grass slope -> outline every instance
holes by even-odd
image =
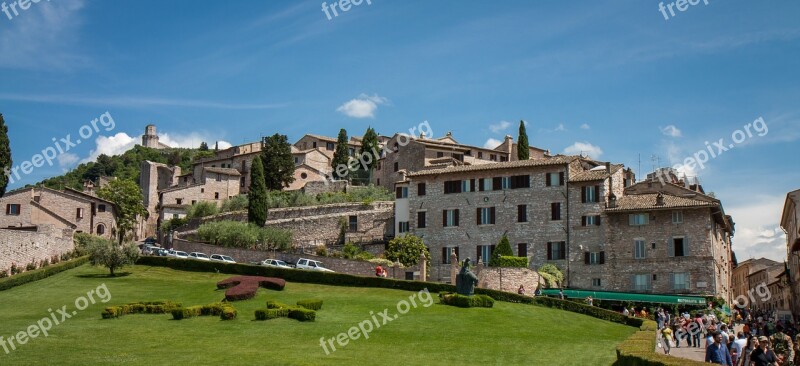
[[[401,364],[408,365],[453,364],[611,365],[615,359],[615,346],[634,333],[636,329],[577,314],[534,306],[497,302],[494,309],[461,309],[438,304],[437,294],[432,294],[435,304],[425,309],[420,302],[417,308],[372,332],[369,339],[360,338],[327,356],[320,345],[320,337],[331,338],[368,319],[371,311],[379,313],[388,308],[390,314],[397,314],[396,305],[414,292],[383,289],[336,287],[291,283],[281,292],[261,289],[254,300],[233,303],[240,315],[235,321],[224,322],[215,317],[173,321],[169,315],[132,315],[113,320],[101,320],[100,313],[105,306],[141,301],[174,300],[187,306],[211,303],[225,298],[223,291],[216,290],[215,283],[230,275],[173,271],[165,268],[141,266],[125,268],[131,275],[115,278],[103,278],[103,269],[83,266],[37,282],[0,292],[0,335],[8,338],[65,305],[71,313],[76,299],[105,282],[112,299],[106,305],[99,302],[50,330],[50,336],[32,339],[7,355],[0,347],[0,365],[42,364],[77,365],[97,364],[162,365],[227,365],[250,364],[294,365],[337,364]],[[309,298],[324,298],[324,305],[313,324],[284,319],[261,322],[254,321],[254,310],[265,307],[266,300],[276,300],[290,304]]]

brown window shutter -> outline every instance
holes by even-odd
[[[605,252],[603,251],[601,251],[599,255],[600,256],[599,260],[599,264],[605,264]]]
[[[547,260],[552,260],[552,242],[548,242],[547,245]]]
[[[496,222],[496,209],[495,207],[491,207],[490,212],[490,224],[495,224]]]
[[[585,264],[590,264],[590,254],[589,252],[585,252],[584,258],[585,260]]]
[[[459,216],[460,210],[456,209],[454,213],[454,226],[459,226]]]
[[[481,208],[477,208],[476,211],[476,223],[477,225],[481,225]]]

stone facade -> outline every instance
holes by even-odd
[[[792,301],[790,307],[796,317],[800,317],[800,190],[796,190],[788,193],[783,210],[781,222],[781,228],[786,232],[787,244],[787,266],[788,270],[787,279],[790,284],[790,294]]]
[[[294,263],[301,258],[305,258],[315,260],[322,262],[325,267],[339,273],[370,277],[375,275],[375,269],[376,265],[368,262],[343,259],[339,258],[324,257],[308,254],[286,253],[233,248],[221,247],[207,244],[185,241],[186,240],[174,239],[173,244],[175,249],[185,251],[188,253],[195,252],[201,252],[209,255],[214,254],[220,254],[230,256],[240,263],[257,263],[267,259],[277,259],[289,262]],[[418,266],[413,266],[409,268],[392,267],[387,268],[388,278],[406,279],[408,275],[415,276],[414,279],[419,279],[419,270]]]
[[[9,270],[13,263],[24,268],[26,264],[33,262],[39,263],[40,261],[74,251],[74,246],[71,229],[63,229],[50,225],[38,225],[40,226],[23,229],[0,228],[0,271]]]
[[[116,234],[116,209],[113,203],[98,198],[75,190],[58,191],[42,187],[33,187],[16,190],[8,193],[0,199],[0,206],[5,210],[0,215],[0,227],[28,227],[42,225],[51,225],[60,230],[65,229],[97,235],[111,239]]]

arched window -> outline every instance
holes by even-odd
[[[103,235],[105,232],[105,225],[101,224],[97,225],[96,233],[99,235]]]

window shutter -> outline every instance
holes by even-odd
[[[594,186],[595,196],[595,201],[593,202],[600,202],[600,187],[601,186],[598,185]]]
[[[668,241],[668,256],[670,257],[674,257],[675,253],[674,248],[674,242],[672,238],[669,238]]]
[[[476,223],[477,225],[481,225],[481,208],[477,208],[476,211]]]
[[[599,255],[599,264],[605,264],[605,252],[603,251],[601,251]]]
[[[551,182],[550,178],[552,173],[545,173],[545,186],[547,187],[551,186]]]
[[[581,192],[581,201],[582,203],[586,203],[587,201],[586,193],[587,191],[587,187],[582,187]]]
[[[689,256],[689,248],[688,241],[689,241],[688,237],[685,237],[683,240],[683,255],[685,256]]]
[[[552,260],[552,242],[548,242],[547,245],[547,260]]]
[[[597,216],[596,219],[596,226],[600,226],[601,224],[601,216]]]
[[[592,255],[588,252],[583,253],[586,255],[584,255],[585,263],[586,265],[590,264],[590,257]]]
[[[460,210],[458,209],[457,208],[454,212],[454,226],[459,226],[459,216]]]
[[[491,224],[495,224],[496,222],[496,209],[495,207],[491,207],[490,210],[490,222]]]
[[[564,172],[560,172],[559,175],[559,185],[562,186],[564,185],[565,181],[565,174]]]
[[[442,223],[443,223],[442,227],[447,227],[447,210],[443,210],[443,216],[442,214],[443,219]]]

